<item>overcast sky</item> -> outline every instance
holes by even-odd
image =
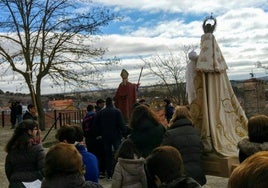
[[[121,80],[120,75],[121,68],[125,68],[130,72],[129,79],[132,82],[137,82],[140,69],[144,64],[139,57],[159,54],[170,51],[176,53],[182,45],[200,44],[200,38],[203,33],[202,27],[203,19],[213,13],[217,20],[217,27],[214,34],[229,68],[228,73],[229,79],[246,79],[250,78],[249,73],[253,72],[257,78],[266,75],[265,69],[255,67],[257,61],[261,62],[263,66],[268,66],[268,0],[201,0],[145,0],[135,0],[131,1],[121,0],[92,0],[93,2],[105,6],[118,13],[122,17],[121,21],[114,22],[102,29],[103,38],[96,44],[109,49],[105,57],[117,57],[121,59],[121,66],[115,67],[111,73],[105,73],[104,78],[106,87],[117,87]],[[20,88],[15,83],[9,84],[1,80],[1,90],[16,92],[16,88]],[[47,89],[44,81],[42,94],[68,91],[68,87],[64,89],[60,88]],[[151,77],[147,74],[146,66],[141,81],[142,85],[153,84]],[[26,88],[17,92],[29,92]]]

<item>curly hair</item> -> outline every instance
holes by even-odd
[[[76,129],[74,127],[67,125],[61,127],[60,128],[57,132],[55,136],[56,139],[61,142],[67,141],[69,143],[74,144],[76,140]]]

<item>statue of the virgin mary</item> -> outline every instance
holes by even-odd
[[[192,52],[189,55],[192,66],[188,66],[194,71],[190,74],[195,76],[191,80],[187,80],[188,96],[190,96],[190,109],[195,126],[200,129],[203,143],[206,152],[215,152],[223,156],[238,156],[237,143],[247,135],[247,118],[241,106],[234,93],[226,72],[227,65],[213,33],[216,27],[216,20],[212,15],[203,21],[203,29],[204,33],[201,37],[201,48],[199,56]],[[189,70],[186,74],[190,75]]]

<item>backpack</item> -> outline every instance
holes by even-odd
[[[90,114],[87,114],[83,119],[82,124],[82,128],[85,135],[85,136],[88,135],[88,134],[92,128],[93,126],[95,115],[94,113]]]

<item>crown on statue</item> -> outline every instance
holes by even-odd
[[[203,29],[204,33],[213,33],[215,29],[217,24],[216,20],[217,19],[213,17],[212,12],[211,15],[205,18],[205,20],[203,22]]]

